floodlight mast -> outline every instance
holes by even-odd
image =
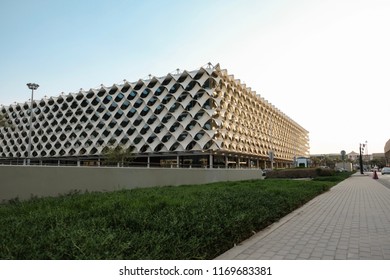
[[[34,90],[37,90],[39,86],[38,84],[34,83],[27,83],[28,88],[31,89],[30,111],[29,126],[28,146],[27,149],[27,165],[30,165],[31,153],[32,131],[32,127],[33,111],[33,100]]]

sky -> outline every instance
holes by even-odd
[[[390,104],[390,1],[386,0],[194,0],[183,1],[177,0],[106,0],[61,0],[0,0],[0,104],[6,105],[29,100],[31,92],[25,84],[32,82],[40,85],[33,98],[38,100],[46,96],[53,96],[97,87],[103,84],[107,86],[127,80],[134,81],[149,75],[163,76],[176,70],[195,70],[210,62],[214,65],[219,64],[304,128],[309,132],[311,154],[323,154],[359,151],[359,145],[367,143],[366,153],[383,153],[385,144],[390,138],[389,112]]]

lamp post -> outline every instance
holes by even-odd
[[[30,111],[29,126],[28,146],[27,151],[28,154],[27,159],[27,165],[30,165],[31,151],[31,146],[32,138],[31,140],[32,128],[33,109],[33,98],[34,90],[37,90],[39,86],[38,84],[32,83],[27,83],[28,88],[31,89]]]
[[[359,157],[360,173],[363,175],[364,174],[363,169],[362,151],[362,150],[364,151],[365,144],[360,144],[359,147],[359,153],[360,157]]]

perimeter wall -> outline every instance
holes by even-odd
[[[109,191],[157,186],[172,186],[194,184],[200,184],[224,181],[234,181],[256,179],[262,179],[262,172],[258,169],[194,169],[164,168],[121,168],[99,167],[57,167],[51,166],[0,166],[0,202],[11,199],[18,198],[22,200],[28,199],[32,197],[57,196],[61,194],[65,194],[75,190],[84,191]]]

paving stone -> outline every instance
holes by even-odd
[[[275,252],[269,251],[265,253],[264,252],[263,256],[270,257],[274,256],[275,254]]]
[[[337,249],[344,249],[344,250],[348,249],[348,245],[346,244],[339,244],[337,247]]]
[[[284,259],[287,260],[296,260],[298,256],[297,254],[288,254],[286,255],[285,255]]]
[[[275,255],[270,259],[277,260],[283,260],[285,255]]]
[[[292,251],[291,249],[289,253],[293,254],[297,254],[297,255],[301,253],[302,251],[303,250],[296,249],[292,249]]]
[[[331,255],[334,256],[336,252],[336,250],[330,250],[328,249],[323,252],[324,255],[329,255],[327,256]]]
[[[347,255],[347,259],[352,260],[357,260],[359,259],[359,255],[358,253],[354,253],[348,252]]]
[[[260,232],[243,244],[233,248],[216,259],[260,259],[265,258],[281,260],[286,259],[383,259],[390,260],[390,190],[368,176],[361,176],[357,174],[340,183],[329,191],[315,198],[305,205],[279,221],[276,226],[269,231]]]
[[[239,260],[243,260],[247,259],[250,255],[246,254],[240,254],[236,256],[236,259]]]
[[[323,255],[323,251],[313,251],[311,254],[312,257],[317,257],[321,258]]]
[[[371,254],[366,252],[359,252],[359,259],[363,260],[367,260],[371,258]]]

